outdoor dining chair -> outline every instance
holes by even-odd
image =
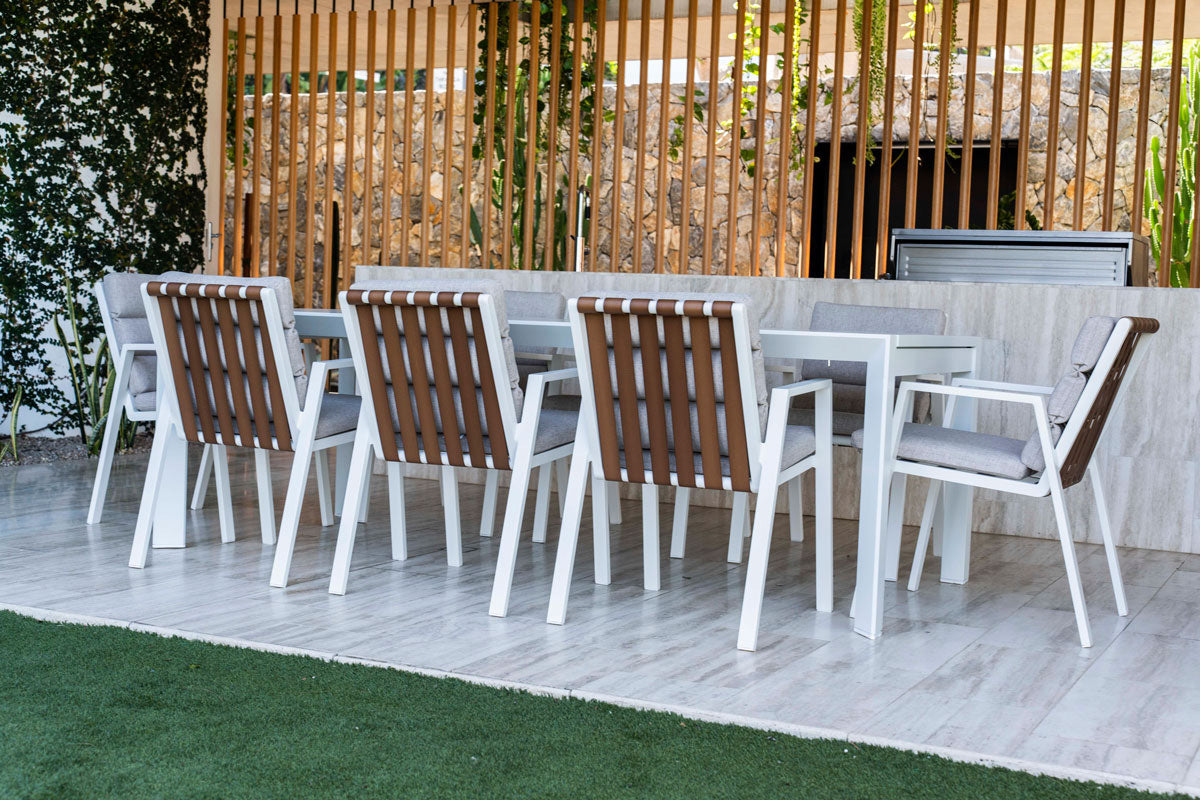
[[[828,380],[804,381],[773,389],[768,400],[758,321],[744,296],[680,295],[582,297],[569,302],[570,316],[582,392],[580,436],[571,465],[563,525],[558,547],[547,622],[564,623],[578,536],[584,492],[589,471],[594,483],[606,480],[642,484],[644,589],[659,591],[659,486],[716,489],[759,495],[738,644],[753,646],[757,633],[778,490],[812,468],[817,474],[816,605],[821,612],[832,609],[832,565],[831,386]],[[611,582],[606,504],[593,502],[595,583]],[[795,397],[811,392],[817,394],[817,428],[787,425],[787,411]]]
[[[1051,497],[1081,644],[1090,648],[1092,641],[1084,594],[1063,493],[1090,473],[1118,614],[1125,617],[1128,610],[1115,543],[1098,466],[1094,459],[1096,445],[1144,351],[1145,341],[1159,329],[1155,319],[1132,317],[1091,317],[1083,324],[1070,352],[1070,370],[1052,387],[958,378],[948,386],[902,382],[896,406],[892,467],[897,474],[924,476],[932,481],[925,503],[908,589],[918,590],[938,496],[945,481],[1033,497]],[[1034,414],[1035,432],[1026,440],[909,422],[914,392],[930,392],[948,397],[945,419],[950,420],[958,397],[990,400],[1030,406]],[[902,515],[903,496],[890,503],[892,516]],[[853,434],[855,444],[861,447],[862,431]],[[888,522],[899,526],[899,518]]]
[[[263,543],[274,544],[276,539],[269,459],[271,452],[292,452],[295,458],[282,521],[291,547],[312,454],[351,441],[358,419],[359,397],[325,392],[326,378],[332,371],[352,366],[349,359],[314,363],[310,374],[306,368],[293,314],[290,282],[280,277],[250,279],[170,273],[142,287],[145,308],[157,354],[162,398],[129,566],[143,568],[147,557],[151,522],[161,482],[174,478],[165,471],[166,436],[217,446],[219,465],[226,447],[250,448],[255,453]],[[334,522],[327,470],[319,482],[322,525]],[[232,513],[219,516],[222,542],[234,541]],[[323,459],[317,459],[318,474],[322,473]]]
[[[521,391],[502,285],[492,280],[428,280],[411,282],[365,281],[338,296],[364,401],[354,440],[345,505],[337,541],[330,593],[345,594],[357,526],[359,504],[363,502],[372,456],[386,462],[390,495],[393,557],[405,548],[402,464],[422,464],[440,467],[448,565],[458,567],[463,561],[456,469],[469,467],[511,471],[512,476],[502,528],[497,580],[507,603],[531,470],[570,457],[576,433],[577,412],[543,408],[547,386],[576,376],[574,369],[531,374],[526,391]]]
[[[141,292],[142,286],[158,277],[142,273],[114,272],[96,283],[93,290],[101,316],[107,348],[115,373],[87,518],[87,524],[98,524],[102,518],[122,415],[134,422],[147,422],[156,419],[158,402],[156,357]],[[213,446],[205,444],[191,505],[195,510],[202,507],[213,465]],[[230,501],[226,463],[223,459],[218,466],[218,501],[224,509]]]

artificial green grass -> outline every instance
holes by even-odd
[[[148,797],[296,798],[326,796],[363,798],[474,797],[672,797],[937,798],[1147,798],[1130,789],[1081,783],[965,764],[894,749],[796,737],[577,700],[554,699],[371,667],[339,664],[143,634],[123,629],[47,623],[0,611],[0,796],[25,798]]]

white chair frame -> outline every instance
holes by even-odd
[[[902,383],[897,396],[889,464],[897,477],[916,475],[930,479],[907,590],[918,591],[938,499],[943,483],[948,482],[1032,497],[1051,497],[1081,644],[1084,648],[1092,646],[1090,623],[1065,501],[1060,469],[1075,442],[1131,327],[1130,319],[1122,318],[1117,322],[1057,443],[1053,444],[1046,402],[1054,387],[957,378],[951,385],[935,385],[906,381]],[[1039,475],[1018,479],[1006,478],[900,459],[896,456],[904,421],[910,418],[914,392],[929,392],[947,397],[944,420],[952,420],[957,397],[1022,404],[1032,408],[1046,466]],[[1103,486],[1094,453],[1086,470],[1090,477],[1118,613],[1127,616],[1128,607]],[[1145,335],[1137,342],[1108,418],[1117,410],[1144,355]],[[889,508],[888,530],[900,528],[904,502],[904,480],[894,483]]]
[[[348,360],[313,363],[309,375],[308,394],[303,412],[300,408],[285,337],[278,299],[272,289],[263,287],[261,298],[264,324],[270,337],[272,352],[263,355],[274,359],[290,428],[288,432],[294,451],[293,480],[300,471],[307,480],[308,460],[315,460],[318,472],[319,496],[322,525],[332,525],[333,517],[328,468],[322,451],[349,442],[353,436],[352,430],[316,440],[315,432],[324,396],[325,377],[332,371],[350,366]],[[180,428],[180,409],[174,383],[168,371],[163,323],[147,284],[141,288],[158,360],[159,410],[129,566],[135,568],[144,568],[150,543],[149,536],[162,480],[165,476],[166,436],[184,437]],[[254,448],[262,541],[272,546],[276,541],[273,500],[270,476],[270,451]],[[223,492],[228,499],[227,444],[209,443],[213,450],[218,482],[219,520],[222,541],[227,543],[235,540],[232,510],[228,500],[221,502]],[[299,489],[289,485],[285,520],[298,516],[304,485],[301,480]],[[245,296],[246,286],[201,284],[220,297]],[[235,446],[253,447],[253,433],[241,431],[233,437]]]
[[[572,455],[573,442],[538,454],[532,453],[547,385],[576,377],[574,368],[532,374],[527,385],[522,416],[518,424],[514,399],[506,384],[497,386],[496,394],[513,471],[502,529],[499,560],[492,604],[495,610],[499,592],[506,612],[531,470],[542,466],[543,481],[549,478],[550,470]],[[339,306],[344,317],[353,362],[358,366],[362,404],[352,452],[345,504],[340,522],[329,593],[345,595],[360,513],[368,494],[372,458],[383,458],[370,381],[366,379],[366,358],[355,310],[348,302],[346,291],[339,294]],[[456,467],[441,465],[440,472],[445,523],[448,566],[462,567],[462,531]],[[392,555],[395,560],[407,559],[403,463],[387,462]],[[486,294],[478,298],[493,376],[509,376],[494,299]],[[488,468],[481,536],[490,531],[494,521],[498,470],[490,454],[483,463],[468,466]],[[535,529],[545,530],[549,491],[538,493]]]

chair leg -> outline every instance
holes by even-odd
[[[611,481],[608,485],[608,517],[611,524],[622,524],[623,520],[622,515],[620,489],[620,483]]]
[[[270,585],[277,588],[286,588],[297,537],[299,520],[307,485],[313,452],[313,443],[312,428],[305,430],[303,426],[301,430],[293,457],[292,465],[279,532],[279,540],[273,563]],[[311,416],[302,419],[307,423],[312,419]],[[256,455],[267,451],[256,451]]]
[[[798,476],[787,484],[789,512],[789,533],[791,542],[804,542],[803,489],[803,476]]]
[[[370,483],[370,477],[373,472],[374,458],[373,448],[368,454],[367,461],[367,476],[363,488],[364,498],[360,507],[358,523],[364,523],[368,522]]]
[[[733,492],[733,505],[727,553],[727,562],[732,563],[741,563],[743,552],[743,543],[749,524],[749,494],[744,492]],[[760,510],[756,513],[761,513],[761,503]]]
[[[331,475],[329,465],[329,448],[316,453],[315,458],[320,518],[322,527],[328,527],[334,524]]]
[[[99,457],[87,519],[87,524],[97,524],[101,521],[120,425],[126,391],[127,379],[123,372],[116,377],[118,389],[113,393],[108,411],[108,419],[111,424],[106,424]]]
[[[332,594],[342,595],[346,593],[352,553],[358,525],[359,507],[363,502],[363,487],[369,480],[370,463],[368,458],[371,448],[369,433],[360,422],[354,442],[347,479],[346,491],[341,516],[329,591]]]
[[[532,441],[527,443],[519,439],[512,463],[511,479],[502,526],[500,545],[489,610],[490,615],[503,618],[507,614],[525,508],[527,501],[528,486],[531,477]]]
[[[264,544],[273,545],[276,539],[272,483],[270,471],[270,454],[268,450],[255,449],[254,454],[262,540]]]
[[[938,505],[939,497],[942,487],[942,481],[935,480],[930,482],[921,521],[916,547],[910,572],[907,590],[914,593],[918,590],[922,575],[924,564]]]
[[[200,511],[204,506],[210,479],[213,469],[213,462],[212,445],[204,445],[199,466],[196,482],[189,508]]]
[[[407,548],[403,465],[399,462],[388,462],[386,466],[388,483],[392,560],[403,561],[407,559]]]
[[[232,495],[229,472],[228,449],[225,445],[213,445],[213,459],[218,509],[219,527],[222,543],[230,543],[235,541],[236,533],[232,505]]]
[[[565,511],[566,493],[566,488],[569,478],[569,466],[568,459],[564,458],[554,462],[555,474],[555,480],[557,488],[556,495],[557,495],[560,518]]]
[[[660,567],[660,531],[659,508],[659,487],[654,484],[644,484],[642,491],[643,562],[644,568],[644,588],[648,591],[657,591],[661,588]]]
[[[902,538],[903,513],[905,505],[907,481],[907,475],[903,473],[894,473],[892,479],[888,512],[888,517],[886,523],[886,573],[885,580],[890,581],[897,581]]]
[[[1063,489],[1057,471],[1051,477],[1051,493],[1058,529],[1081,645],[1086,648],[1092,646],[1090,627],[1074,543],[1072,538],[1066,509]],[[1053,470],[1053,465],[1047,468]]]
[[[163,469],[166,462],[167,448],[166,438],[174,434],[169,420],[161,420],[156,426],[134,536],[129,564],[131,568],[144,569],[150,545],[150,535],[153,524],[158,497],[164,476]]]
[[[1096,462],[1092,461],[1089,465],[1088,469],[1097,506],[1098,515],[1117,608],[1119,616],[1128,616],[1128,606],[1117,552],[1108,512],[1105,492],[1103,488]]]
[[[486,538],[492,536],[494,531],[496,510],[497,506],[499,473],[497,470],[488,470],[486,474],[479,535]]]
[[[564,622],[578,539],[589,467],[589,457],[585,445],[578,445],[572,458],[567,486],[567,500],[559,537],[547,619],[548,623],[560,625]],[[607,515],[597,509],[606,508],[605,483],[601,480],[593,480],[593,518],[602,517],[607,538]],[[599,550],[598,542],[595,547]]]
[[[552,477],[553,473],[551,464],[545,464],[538,468],[538,478],[536,490],[535,511],[533,530],[533,542],[543,544],[546,540]]]
[[[777,465],[772,469],[769,462],[763,473],[759,487],[758,504],[753,522],[753,529],[745,589],[738,638],[738,649],[751,651],[756,650],[761,608],[765,586],[765,579],[770,550],[770,541],[774,525],[774,517],[778,487],[776,482],[779,472]],[[735,494],[735,504],[738,497],[748,497],[744,492]],[[778,455],[773,462],[778,465]],[[738,536],[736,540],[740,543],[742,537]]]
[[[816,586],[816,607],[818,612],[828,613],[833,611],[833,471],[832,446],[826,446],[824,453],[818,452],[817,462],[815,470],[815,530]]]
[[[670,558],[683,558],[685,552],[689,512],[690,488],[686,487],[678,487],[675,494],[670,554]]]
[[[594,582],[600,585],[609,585],[611,581],[610,548],[610,526],[612,505],[611,500],[617,495],[616,484],[611,484],[593,475],[592,484],[593,549],[594,563]]]
[[[461,525],[458,480],[454,466],[441,466],[441,482],[442,498],[445,522],[447,553],[447,564],[452,567],[461,567],[463,563]]]

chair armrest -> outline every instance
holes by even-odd
[[[127,343],[119,349],[121,353],[129,352],[134,353],[153,354],[157,353],[154,343]]]
[[[915,392],[923,392],[948,396],[1022,403],[1035,406],[1044,406],[1046,399],[1045,394],[1001,390],[953,385],[943,385],[905,381],[900,384],[897,400],[899,406],[901,394]]]
[[[782,393],[784,400],[790,400],[799,395],[827,389],[831,390],[832,384],[831,379],[808,379],[773,388],[770,393],[772,402],[776,402],[775,397]]]
[[[1000,391],[1033,394],[1050,395],[1053,391],[1053,387],[1048,386],[995,381],[989,381],[965,378],[958,378],[953,381],[953,386],[974,388],[989,389]]]
[[[342,358],[327,360],[320,360],[312,362],[311,367],[313,369],[321,368],[324,372],[330,372],[342,369],[350,369],[354,368],[354,363],[352,358]]]
[[[559,383],[578,377],[578,368],[565,368],[563,369],[533,373],[529,377],[526,392],[526,397],[537,396],[539,404],[547,386],[554,383]]]

